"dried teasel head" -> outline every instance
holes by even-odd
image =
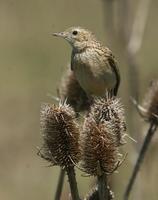
[[[45,103],[41,105],[41,114],[40,118],[41,130],[43,137],[43,145],[40,151],[40,153],[41,157],[48,161],[53,165],[58,165],[62,167],[67,167],[72,166],[79,161],[80,156],[79,139],[79,129],[77,124],[75,121],[75,114],[73,110],[67,105],[65,103],[58,106]]]
[[[125,125],[124,114],[122,106],[119,100],[113,98],[95,98],[93,106],[92,104],[91,109],[84,122],[81,140],[82,156],[82,162],[81,164],[85,172],[91,175],[98,176],[101,171],[108,174],[114,172],[117,168],[121,161],[121,155],[119,152],[119,147],[121,143],[122,145],[123,138],[125,134]]]
[[[90,114],[94,119],[96,123],[99,123],[103,121],[109,122],[113,133],[116,136],[118,145],[124,144],[125,142],[124,137],[126,134],[126,126],[124,109],[122,104],[121,103],[119,98],[114,97],[110,97],[106,96],[105,98],[96,98],[94,101],[93,107],[92,105]]]
[[[98,187],[96,186],[94,187],[93,187],[89,193],[88,193],[84,199],[85,200],[99,200],[99,196]],[[107,186],[108,192],[108,200],[110,200],[114,199],[114,193],[111,191],[109,186]]]
[[[85,200],[99,200],[99,197],[98,188],[96,185],[95,187],[91,189],[91,190],[86,196],[84,199]]]
[[[158,123],[158,80],[152,82],[150,87],[149,88],[144,100],[143,105],[144,111],[143,113],[145,117],[148,121],[153,121],[154,123]]]
[[[62,101],[64,101],[66,98],[67,104],[68,104],[76,111],[74,112],[79,112],[83,111],[88,110],[90,106],[90,102],[85,92],[81,87],[75,77],[74,72],[69,69],[68,69],[63,78],[62,79],[61,84],[58,91],[59,94],[58,94]]]
[[[103,173],[109,174],[110,173],[114,172],[118,165],[121,159],[118,149],[118,146],[117,141],[115,135],[113,135],[112,129],[109,122],[104,121],[98,124],[94,119],[92,116],[88,116],[85,120],[83,127],[83,130],[81,140],[82,156],[82,160],[81,165],[83,169],[87,174],[95,176],[99,175],[99,176]]]

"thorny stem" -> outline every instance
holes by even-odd
[[[75,174],[74,167],[72,166],[73,167],[68,167],[65,169],[67,173],[68,177],[68,179],[70,186],[72,200],[80,200],[79,194],[78,191],[76,179]]]
[[[151,122],[151,123],[146,136],[142,147],[141,149],[136,163],[132,174],[126,189],[124,196],[124,200],[128,200],[130,194],[132,190],[136,177],[140,169],[140,167],[142,163],[145,156],[145,154],[148,148],[152,138],[157,128],[157,125],[153,122]]]
[[[99,196],[99,200],[108,200],[108,191],[107,182],[107,178],[105,174],[103,172],[103,174],[99,176],[98,174],[98,188]]]
[[[60,169],[60,172],[58,182],[57,188],[55,196],[55,199],[53,200],[60,200],[63,186],[65,174],[65,170],[64,169]]]

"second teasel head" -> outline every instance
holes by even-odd
[[[94,102],[93,106],[91,106],[91,110],[90,115],[92,115],[96,122],[101,123],[99,122],[105,121],[109,122],[111,125],[112,130],[113,128],[113,132],[116,136],[118,145],[125,144],[124,137],[126,134],[126,125],[124,109],[122,104],[119,98],[113,97],[109,97],[107,96],[103,98],[96,98]]]
[[[42,104],[41,109],[41,117],[40,121],[41,125],[41,130],[43,138],[43,145],[40,153],[41,157],[48,161],[53,165],[57,165],[63,167],[68,167],[73,165],[78,162],[80,158],[79,137],[79,129],[78,125],[75,120],[75,114],[72,108],[65,104],[61,104],[58,106],[45,103],[46,104]]]
[[[85,120],[83,127],[83,130],[81,140],[82,156],[82,160],[81,165],[83,169],[87,174],[95,176],[100,175],[100,173],[108,173],[106,174],[112,173],[116,169],[118,164],[120,161],[120,155],[118,149],[117,141],[115,136],[113,135],[112,130],[109,123],[105,121],[99,124],[96,123],[92,116],[88,116]]]
[[[90,111],[86,117],[84,122],[81,140],[82,154],[82,166],[86,173],[96,176],[99,172],[99,167],[103,173],[111,173],[116,170],[119,165],[121,161],[121,155],[119,152],[119,147],[122,143],[124,138],[125,132],[125,122],[124,113],[121,102],[116,98],[107,97],[105,98],[96,98],[92,106],[91,107]]]

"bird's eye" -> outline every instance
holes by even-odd
[[[77,35],[78,33],[76,30],[72,32],[73,35]]]

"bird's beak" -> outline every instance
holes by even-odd
[[[59,37],[63,37],[64,38],[65,37],[65,33],[63,32],[59,32],[57,33],[52,33],[53,36]]]

